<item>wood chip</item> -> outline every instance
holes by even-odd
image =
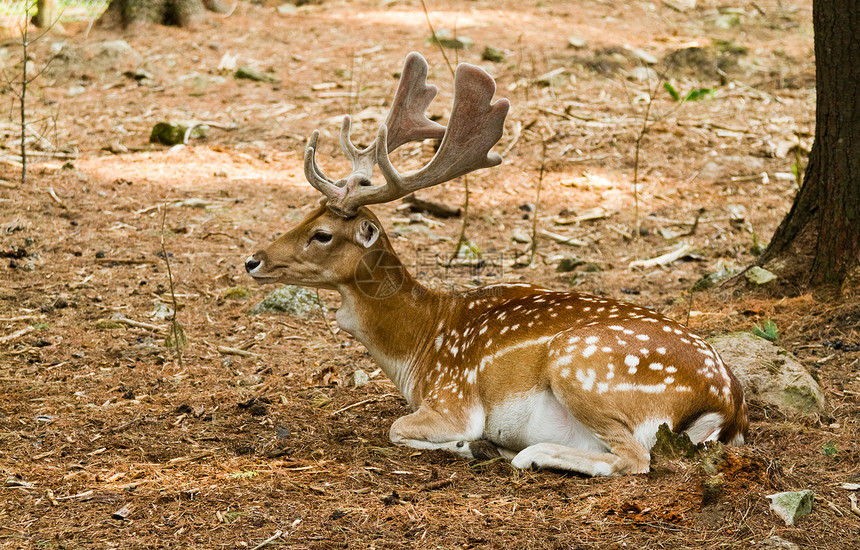
[[[253,358],[258,358],[261,356],[249,351],[237,348],[222,346],[217,346],[217,351],[223,355],[230,355]]]
[[[178,465],[197,461],[214,455],[214,451],[205,451],[183,457],[174,458],[168,461],[168,465]]]
[[[35,327],[26,327],[22,329],[6,336],[0,337],[0,343],[5,343],[16,339],[27,334],[32,331],[36,330]]]
[[[672,263],[680,259],[694,251],[696,248],[689,244],[683,244],[682,246],[673,251],[651,259],[634,261],[629,264],[629,268],[648,268],[658,266],[664,266]]]

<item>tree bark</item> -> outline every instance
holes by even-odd
[[[860,41],[856,32],[860,25],[860,0],[815,0],[813,4],[813,24],[815,37],[816,93],[816,121],[815,138],[802,186],[789,213],[777,229],[759,263],[789,279],[810,287],[842,286],[860,264],[860,86]]]
[[[194,27],[202,21],[206,8],[215,11],[223,11],[224,7],[219,0],[110,0],[108,8],[99,20],[99,24],[104,26],[126,28],[133,25],[145,23],[168,25],[175,25],[183,27]]]
[[[57,16],[56,4],[56,0],[37,0],[37,12],[33,19],[33,24],[37,27],[44,29],[49,27],[54,23]]]

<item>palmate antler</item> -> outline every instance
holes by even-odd
[[[341,147],[354,166],[348,177],[335,182],[323,175],[314,158],[320,132],[314,130],[305,153],[304,170],[309,183],[328,198],[328,206],[339,215],[352,218],[360,206],[389,202],[419,190],[445,182],[478,169],[495,166],[501,163],[501,155],[488,152],[502,136],[505,118],[510,104],[505,98],[490,104],[495,92],[495,81],[480,67],[463,63],[457,67],[454,82],[454,103],[447,128],[427,119],[425,113],[437,90],[435,86],[426,84],[428,64],[420,54],[412,52],[406,58],[399,85],[386,120],[381,126],[375,139],[367,148],[359,151],[350,140],[351,119],[345,116],[340,135]],[[391,164],[388,153],[407,142],[442,138],[441,146],[429,164],[413,173],[400,174]],[[386,183],[377,186],[370,183],[374,164],[379,165]]]

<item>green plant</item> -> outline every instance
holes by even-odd
[[[757,324],[753,325],[752,333],[757,336],[768,340],[774,343],[779,337],[779,331],[775,322],[767,318],[761,326]]]
[[[714,90],[710,88],[696,88],[692,89],[682,98],[681,94],[668,82],[664,82],[663,86],[675,102],[680,102],[682,103],[690,101],[698,101],[713,96]]]

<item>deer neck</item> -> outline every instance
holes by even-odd
[[[432,353],[433,343],[437,333],[455,308],[450,302],[457,299],[452,296],[429,291],[403,270],[403,279],[399,289],[390,293],[384,292],[374,296],[367,293],[361,284],[351,283],[338,288],[342,298],[342,305],[337,314],[338,325],[352,335],[367,348],[373,358],[413,408],[420,402],[421,380],[427,374],[421,372],[421,366],[426,363],[428,354]]]

